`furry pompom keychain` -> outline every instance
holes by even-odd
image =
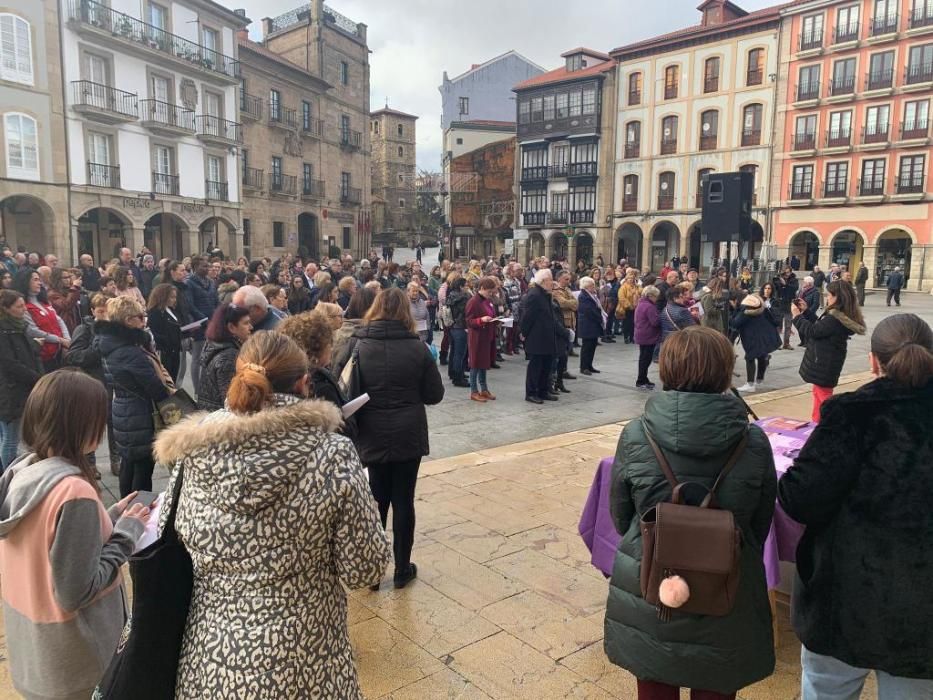
[[[666,607],[674,609],[681,607],[687,602],[690,596],[690,591],[688,583],[680,576],[675,575],[666,578],[660,583],[659,594],[659,600]]]

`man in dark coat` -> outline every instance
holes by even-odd
[[[860,306],[864,306],[865,300],[865,290],[869,275],[867,267],[864,262],[861,262],[857,271],[854,281],[857,293],[858,302]]]
[[[558,353],[558,338],[557,319],[552,308],[551,290],[554,284],[550,270],[544,268],[535,274],[534,285],[530,287],[522,303],[521,314],[521,333],[524,339],[525,350],[529,357],[529,362],[526,373],[526,401],[541,405],[545,400],[556,401],[558,397],[549,391],[549,378],[552,364]]]
[[[905,279],[900,267],[895,267],[893,272],[889,276],[886,284],[887,292],[887,296],[886,303],[889,308],[893,299],[898,307],[900,306],[900,292],[904,285]]]
[[[83,288],[89,292],[95,292],[100,290],[100,281],[101,275],[99,270],[95,264],[93,257],[89,254],[82,254],[79,259],[79,270]]]
[[[785,265],[780,275],[773,278],[774,296],[775,313],[780,319],[783,325],[783,350],[791,350],[790,341],[791,330],[793,325],[793,319],[791,308],[799,290],[799,282],[790,265]]]
[[[210,263],[208,257],[194,256],[191,261],[191,267],[193,274],[187,279],[187,289],[190,308],[196,311],[201,318],[211,318],[219,303],[215,282],[209,279]],[[191,364],[192,379],[195,387],[200,387],[201,356],[205,342],[204,327],[192,333]]]

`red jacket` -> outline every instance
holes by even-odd
[[[45,333],[61,337],[62,332],[59,322],[59,318],[55,310],[51,305],[39,303],[38,304],[27,302],[27,310],[38,328]],[[58,343],[44,342],[40,350],[41,361],[46,362],[54,358],[62,347]]]
[[[485,316],[496,317],[492,303],[477,293],[469,301],[466,306],[465,317],[468,333],[469,366],[474,369],[489,369],[495,360],[495,341],[497,324],[491,323],[484,323],[480,320]]]

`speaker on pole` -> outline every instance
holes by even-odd
[[[702,232],[705,240],[713,242],[761,242],[761,235],[755,237],[759,240],[752,241],[752,203],[754,187],[754,173],[740,171],[739,172],[711,173],[704,175],[701,182],[702,194]]]

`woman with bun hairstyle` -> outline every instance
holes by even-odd
[[[389,549],[360,461],[351,441],[335,433],[342,423],[339,409],[327,400],[309,400],[308,358],[296,342],[276,331],[253,334],[240,350],[224,410],[188,418],[159,434],[154,450],[159,462],[175,466],[166,494],[170,502],[175,479],[183,474],[175,526],[194,563],[194,585],[177,675],[176,700],[202,700],[206,698],[331,698],[362,700],[348,635],[346,588],[358,589],[379,581],[389,558]]]
[[[807,527],[797,550],[797,579],[793,587],[792,624],[802,643],[802,700],[859,697],[867,674],[875,670],[879,700],[933,697],[933,605],[929,592],[933,573],[933,440],[929,419],[933,414],[933,332],[925,321],[913,314],[899,314],[882,319],[871,336],[869,362],[876,379],[853,392],[831,398],[823,404],[821,420],[778,486],[779,501],[789,516]]]

